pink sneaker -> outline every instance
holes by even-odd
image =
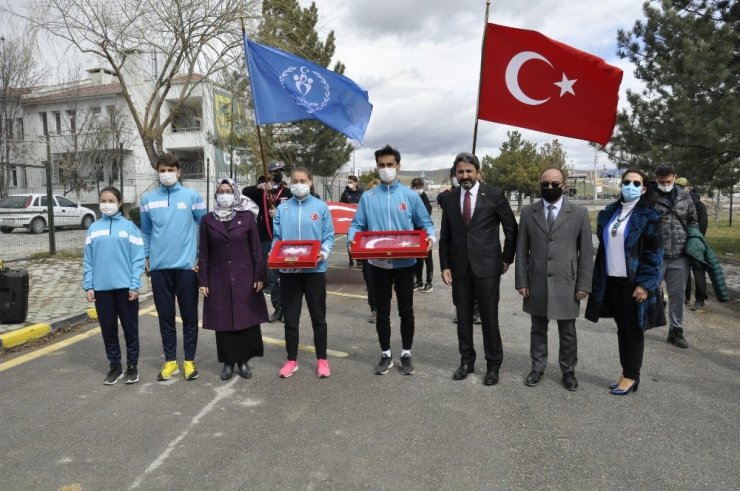
[[[279,372],[279,378],[287,378],[292,376],[298,369],[297,361],[287,360]]]
[[[328,378],[331,374],[329,366],[328,360],[324,359],[317,359],[317,376],[320,378]]]

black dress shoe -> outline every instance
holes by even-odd
[[[570,391],[576,391],[578,387],[578,382],[573,372],[569,372],[564,374],[562,378],[564,384],[566,389]]]
[[[531,387],[533,387],[537,385],[540,381],[543,375],[543,372],[532,370],[527,376],[525,380],[525,385]]]
[[[461,363],[458,369],[454,372],[453,376],[453,380],[462,380],[466,378],[469,373],[474,373],[474,363]]]
[[[492,368],[487,370],[486,374],[483,380],[484,385],[491,386],[496,385],[499,380],[499,372],[498,368]]]
[[[223,366],[221,377],[222,380],[228,380],[232,378],[233,374],[233,364],[225,363]]]
[[[280,322],[283,320],[283,316],[282,309],[279,307],[275,309],[273,313],[269,319],[268,323]]]
[[[238,365],[239,375],[243,378],[247,379],[251,378],[252,374],[251,370],[247,363],[248,362],[240,362]]]

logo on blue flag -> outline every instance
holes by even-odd
[[[367,93],[354,82],[348,78],[290,53],[271,47],[252,42],[245,35],[245,51],[253,95],[257,124],[266,124],[315,119],[356,141],[362,142],[372,110]]]

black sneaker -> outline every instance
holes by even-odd
[[[429,293],[433,291],[433,287],[431,282],[428,283],[427,282],[421,291],[423,293]]]
[[[418,282],[415,282],[413,290],[416,291],[417,291],[421,290],[424,286],[424,284],[420,281],[416,281]]]
[[[139,382],[139,377],[138,370],[136,365],[129,365],[126,371],[124,384],[133,384]]]
[[[103,385],[113,385],[117,383],[117,381],[123,377],[123,371],[121,365],[112,365],[104,380]]]
[[[410,355],[405,355],[400,357],[401,363],[401,374],[406,375],[411,375],[415,373],[415,369],[412,363]]]
[[[377,314],[376,310],[371,310],[370,316],[368,318],[367,322],[370,323],[376,323],[377,318]]]
[[[283,316],[282,309],[278,307],[278,308],[275,309],[268,322],[271,323],[280,322],[283,320]]]
[[[373,372],[377,375],[385,375],[388,371],[388,370],[394,366],[391,356],[382,355],[381,359],[375,368]]]
[[[688,348],[688,344],[683,335],[683,329],[671,329],[668,335],[667,342],[677,347],[682,348]]]
[[[704,302],[697,299],[691,308],[692,311],[699,311],[704,309]]]

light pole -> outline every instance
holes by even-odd
[[[0,85],[2,83],[0,97],[0,127],[2,130],[2,143],[0,159],[0,166],[4,168],[6,163],[6,155],[10,155],[7,151],[8,143],[7,112],[7,91],[8,89],[6,81],[6,56],[5,37],[0,35],[0,43],[2,47],[2,58],[0,61],[2,64],[2,69],[0,72]],[[0,176],[5,177],[5,173],[0,171]],[[6,171],[10,169],[2,169]]]

